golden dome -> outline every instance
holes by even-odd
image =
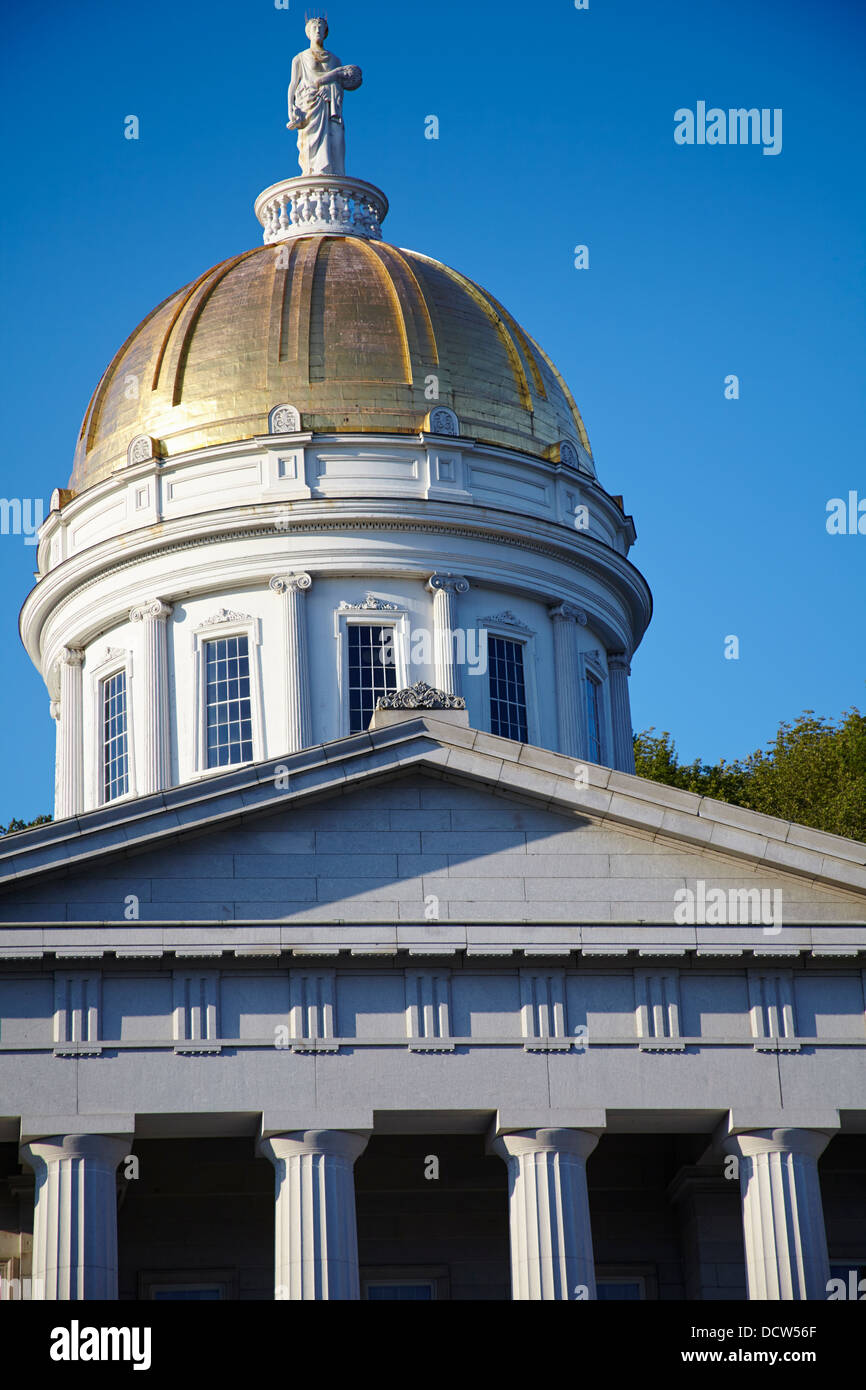
[[[451,407],[465,436],[547,459],[558,459],[560,441],[579,441],[589,453],[589,441],[571,393],[551,361],[497,301],[461,274],[426,256],[362,238],[309,235],[278,246],[263,246],[222,262],[160,304],[123,344],[98,384],[81,426],[69,488],[79,493],[126,463],[128,445],[136,435],[152,436],[161,457],[267,434],[271,408],[287,401],[299,410],[304,431],[418,434],[435,404]],[[438,379],[438,401],[424,394],[432,376]]]

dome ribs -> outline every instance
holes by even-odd
[[[269,321],[267,367],[285,360],[289,332],[290,292],[296,257],[300,243],[294,241],[272,249],[274,254],[274,268]]]
[[[154,392],[158,389],[162,365],[174,328],[184,309],[196,291],[218,267],[211,267],[188,286],[185,292],[181,291],[182,296],[163,336],[156,359],[150,389]]]
[[[537,396],[542,399],[547,400],[547,393],[541,373],[539,369],[538,362],[527,335],[521,326],[497,299],[488,294],[489,299],[507,325],[520,347],[532,374]]]
[[[551,359],[535,340],[527,335],[535,350],[544,361],[559,385],[568,403],[576,424],[581,442],[592,458],[592,452],[588,436],[580,413],[575,400],[566,382]]]
[[[548,356],[500,302],[468,278],[432,257],[384,242],[315,233],[251,249],[215,266],[165,299],[126,340],[99,381],[85,415],[75,452],[70,486],[77,494],[108,477],[125,459],[130,440],[138,433],[154,435],[165,458],[249,439],[267,429],[267,412],[281,401],[296,405],[311,433],[418,434],[434,400],[454,408],[466,437],[545,460],[556,458],[559,441],[570,436],[589,448],[586,432],[569,389]],[[133,375],[140,386],[136,396],[127,385]]]
[[[383,243],[369,243],[369,248],[385,265],[399,300],[409,353],[409,383],[413,385],[416,366],[422,375],[426,375],[429,367],[439,367],[439,352],[430,312],[424,292],[408,260],[395,248]]]
[[[310,331],[312,291],[318,258],[324,237],[301,238],[296,244],[297,252],[291,264],[292,272],[291,282],[287,281],[279,353],[279,362],[296,362],[299,379],[308,387],[310,380]]]
[[[180,405],[182,399],[184,374],[189,350],[197,323],[204,308],[213,293],[222,281],[239,265],[252,256],[264,254],[268,248],[260,247],[243,253],[218,267],[212,271],[204,284],[200,284],[191,299],[188,318],[179,333],[179,340],[175,365],[171,401],[172,406]]]
[[[310,357],[309,378],[311,386],[335,386],[338,399],[332,407],[342,411],[341,420],[355,416],[361,404],[356,389],[360,384],[375,385],[379,403],[394,396],[387,388],[413,385],[407,330],[400,301],[387,267],[360,238],[326,238],[318,256],[310,301]]]
[[[86,415],[82,427],[82,435],[86,424],[87,429],[85,450],[89,451],[93,446],[102,411],[102,407],[108,392],[115,379],[116,371],[129,348],[142,332],[171,301],[174,296],[168,296],[147,315],[128,336],[111,360],[101,378],[91,399],[89,424]],[[175,294],[183,294],[182,289]]]
[[[452,280],[463,288],[483,311],[494,326],[506,351],[522,406],[527,412],[533,413],[533,402],[525,369],[516,345],[507,325],[486,293],[476,284],[452,268],[437,262]]]

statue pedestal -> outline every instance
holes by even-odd
[[[381,225],[388,211],[388,201],[383,192],[372,184],[342,175],[315,175],[284,180],[265,189],[255,201],[255,213],[264,230],[263,239],[266,244],[276,243],[300,236],[317,234],[350,235],[379,240],[382,236]]]

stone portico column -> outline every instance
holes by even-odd
[[[160,791],[170,784],[170,728],[168,683],[167,622],[173,608],[159,599],[155,599],[131,610],[129,616],[132,623],[143,623],[144,663],[143,708],[138,715],[143,735],[141,750],[137,762],[138,791],[143,795]]]
[[[275,1258],[275,1298],[291,1300],[358,1300],[360,1296],[353,1165],[366,1146],[367,1136],[345,1131],[299,1131],[272,1136],[259,1142],[259,1152],[270,1159],[276,1169]]]
[[[634,751],[628,683],[630,672],[630,665],[624,653],[608,654],[608,672],[609,676],[613,740],[613,765],[615,769],[624,772],[634,774],[635,770]]]
[[[64,646],[59,655],[60,679],[59,768],[56,817],[60,819],[77,815],[84,809],[83,743],[83,669],[84,651]]]
[[[91,1135],[58,1135],[32,1141],[20,1149],[22,1160],[34,1169],[36,1181],[32,1264],[33,1298],[45,1300],[117,1300],[118,1282],[116,1167],[128,1152],[132,1136]]]
[[[832,1136],[824,1131],[793,1128],[755,1131],[733,1135],[724,1141],[724,1150],[738,1157],[748,1292],[749,1300],[826,1300],[829,1266],[817,1161]]]
[[[287,753],[297,752],[312,745],[312,727],[306,616],[305,611],[305,594],[311,588],[312,578],[308,573],[298,572],[283,576],[274,576],[269,583],[271,590],[286,597],[286,679]]]
[[[435,687],[446,693],[457,696],[462,695],[462,683],[459,665],[455,662],[453,633],[457,630],[457,596],[469,591],[469,582],[464,576],[434,573],[427,582],[427,589],[433,594],[434,654]]]
[[[507,1162],[509,1182],[509,1214],[513,1300],[569,1300],[597,1298],[585,1166],[586,1160],[598,1143],[598,1136],[588,1131],[573,1129],[536,1129],[501,1135],[489,1147]]]
[[[563,602],[549,608],[553,629],[559,752],[577,759],[581,758],[584,745],[582,731],[583,715],[576,640],[576,625],[586,626],[587,615],[574,605]]]

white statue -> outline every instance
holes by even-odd
[[[339,58],[322,46],[329,31],[327,21],[319,16],[307,21],[305,30],[310,39],[310,48],[296,55],[293,60],[288,97],[289,120],[287,128],[298,131],[299,164],[303,175],[345,174],[345,137],[342,116],[343,90],[356,90],[362,83],[361,69],[355,66],[341,66]]]

